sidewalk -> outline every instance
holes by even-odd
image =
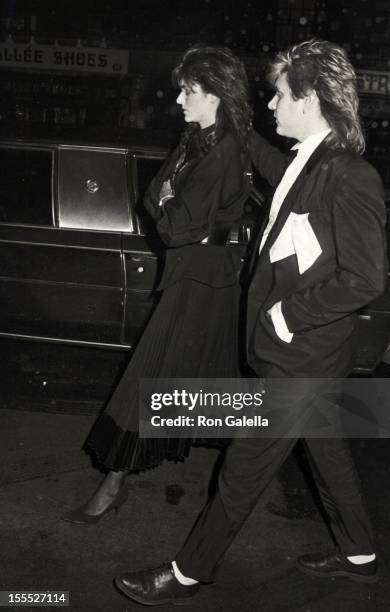
[[[110,515],[94,526],[77,526],[59,520],[62,514],[84,500],[99,482],[101,475],[91,467],[89,458],[79,449],[95,417],[20,411],[3,409],[0,413],[1,424],[0,439],[1,483],[0,510],[1,545],[0,550],[0,590],[65,590],[70,592],[70,611],[75,612],[130,612],[143,609],[119,594],[112,586],[112,579],[117,572],[154,566],[173,558],[207,497],[210,475],[219,454],[215,449],[194,448],[189,459],[183,464],[166,463],[156,469],[130,478],[130,499],[118,515]],[[283,494],[279,480],[273,482],[228,553],[215,584],[203,587],[186,608],[191,612],[255,612],[387,612],[390,608],[389,562],[390,536],[390,474],[388,457],[389,441],[372,440],[355,447],[355,453],[378,537],[382,578],[376,587],[361,585],[342,579],[323,581],[305,576],[295,569],[294,560],[297,555],[332,546],[320,516],[312,511],[309,518],[291,520],[271,513],[268,508],[279,504]],[[162,612],[172,610],[174,606],[160,606]],[[36,610],[25,606],[22,610]]]

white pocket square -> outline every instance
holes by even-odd
[[[311,267],[322,252],[321,247],[309,220],[309,213],[298,214],[291,212],[284,225],[278,237],[270,249],[270,259],[271,263],[281,260],[294,254],[295,253],[297,258],[299,273],[302,274]]]

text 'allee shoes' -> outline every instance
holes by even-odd
[[[188,585],[182,585],[176,578],[172,567],[169,563],[153,570],[148,570],[129,573],[119,575],[114,579],[114,583],[121,593],[138,603],[149,606],[155,606],[170,603],[182,604],[195,595],[199,589],[200,584]]]
[[[370,562],[362,564],[354,564],[341,554],[339,551],[336,550],[326,554],[317,553],[300,556],[297,560],[297,567],[302,571],[307,574],[321,578],[340,577],[345,577],[357,582],[372,583],[376,582],[378,578],[377,563],[376,559]]]

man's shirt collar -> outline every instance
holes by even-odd
[[[298,156],[301,157],[302,155],[307,158],[310,156],[319,145],[327,136],[331,132],[331,128],[327,128],[306,138],[304,141],[296,143],[291,149],[293,151],[297,151]]]

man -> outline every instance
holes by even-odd
[[[272,184],[280,181],[274,195],[268,221],[258,249],[248,296],[247,334],[249,362],[258,375],[268,377],[264,402],[270,415],[276,410],[286,423],[300,423],[316,402],[307,390],[309,380],[345,377],[350,372],[352,352],[351,340],[356,320],[356,311],[383,291],[386,277],[385,252],[385,212],[381,182],[375,170],[359,156],[365,145],[357,113],[358,105],[355,73],[343,49],[326,41],[312,40],[293,47],[278,55],[271,66],[270,78],[276,92],[268,107],[274,113],[278,134],[297,140],[295,159],[286,167],[285,158],[256,134],[252,139],[253,162]],[[184,601],[195,594],[201,583],[212,582],[218,565],[263,491],[295,444],[296,438],[287,435],[279,438],[246,438],[234,440],[229,447],[220,474],[218,491],[204,508],[187,540],[173,563],[154,570],[121,575],[116,578],[116,585],[125,595],[140,603],[151,605]],[[330,553],[306,555],[298,559],[298,567],[305,572],[320,577],[344,576],[356,581],[371,582],[377,579],[377,565],[372,539],[370,522],[365,510],[348,444],[339,437],[303,439],[338,548]]]

